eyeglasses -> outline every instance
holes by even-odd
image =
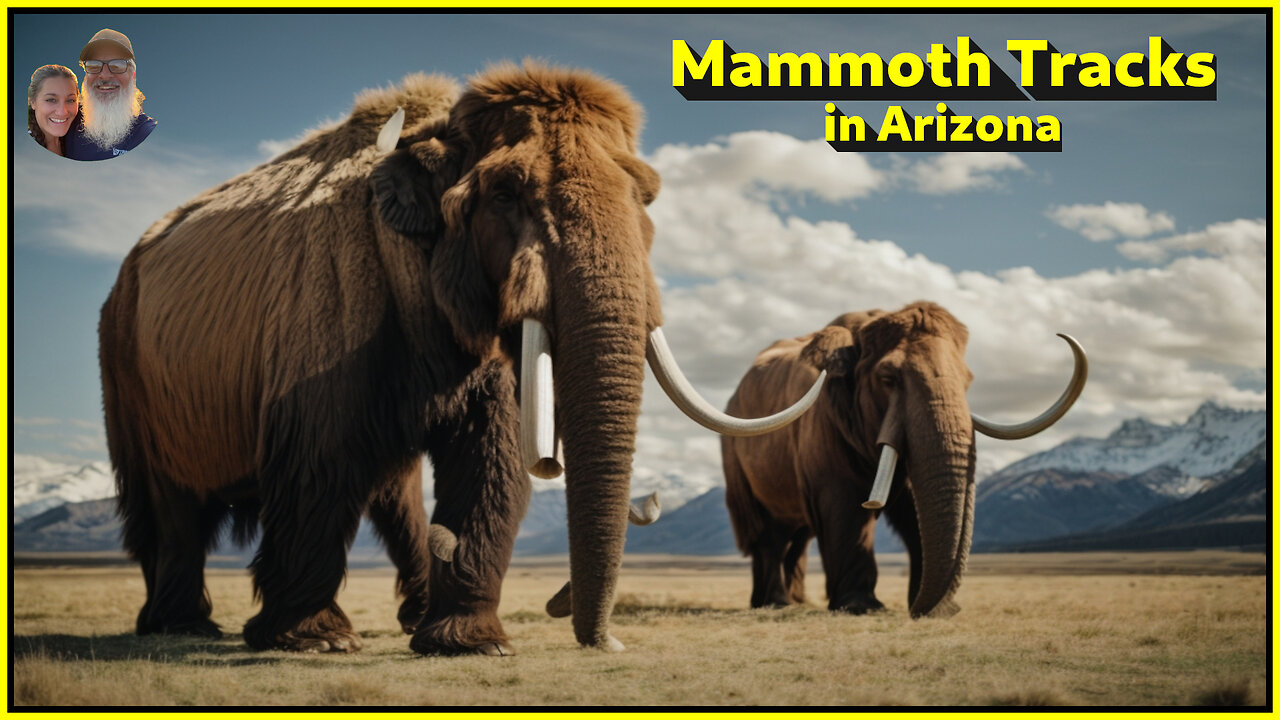
[[[124,74],[132,65],[132,61],[124,59],[115,59],[107,61],[93,60],[83,61],[79,64],[88,74],[99,74],[103,69],[104,65],[114,74]]]

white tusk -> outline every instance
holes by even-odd
[[[826,371],[822,372],[815,383],[799,401],[787,409],[763,418],[753,419],[743,419],[730,416],[714,408],[701,397],[681,372],[659,326],[650,332],[646,352],[649,365],[663,390],[682,411],[697,423],[724,435],[742,437],[758,435],[776,430],[794,421],[817,400],[826,376]]]
[[[404,123],[405,115],[403,108],[399,106],[380,131],[376,143],[376,148],[379,154],[387,154],[394,150],[399,140]]]
[[[642,508],[633,503],[629,506],[629,520],[633,525],[644,526],[651,524],[657,521],[661,512],[661,507],[657,492],[655,490],[645,501]]]
[[[902,399],[899,391],[895,391],[891,394],[876,442],[881,449],[878,468],[868,500],[861,505],[865,508],[876,510],[882,509],[887,501],[898,457],[897,447],[901,446],[901,405]]]
[[[1083,349],[1075,339],[1068,335],[1058,333],[1070,346],[1074,357],[1073,374],[1068,386],[1052,407],[1035,419],[1022,423],[1005,425],[997,424],[971,413],[972,422],[975,430],[993,438],[1009,440],[1026,438],[1045,430],[1056,422],[1069,410],[1084,388],[1088,372],[1088,360]]]
[[[891,483],[894,473],[898,456],[896,449],[891,445],[886,444],[881,446],[881,453],[877,473],[868,500],[862,504],[863,508],[875,510],[882,509],[887,501]]]
[[[563,471],[557,450],[554,414],[555,405],[549,337],[544,326],[537,320],[525,318],[523,323],[520,395],[521,429],[521,448],[523,460],[529,473],[539,478],[548,479],[558,477]]]

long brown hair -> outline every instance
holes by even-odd
[[[28,132],[42,147],[47,147],[44,134],[38,125],[33,105],[41,87],[45,80],[57,76],[62,76],[71,79],[74,85],[79,89],[78,79],[74,72],[65,66],[54,64],[49,64],[37,68],[32,74],[28,92]],[[69,129],[73,128],[81,121],[82,111],[78,108],[76,117],[72,119]]]

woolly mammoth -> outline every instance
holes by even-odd
[[[1015,425],[999,425],[971,414],[965,395],[973,376],[963,361],[968,330],[942,307],[920,302],[891,313],[880,311],[846,313],[815,333],[777,342],[758,355],[727,405],[730,413],[766,412],[825,371],[829,377],[814,408],[785,430],[754,439],[722,438],[727,503],[739,549],[752,558],[752,607],[777,606],[804,601],[804,577],[809,540],[817,537],[830,608],[859,614],[884,607],[874,594],[878,573],[873,553],[873,531],[880,507],[904,542],[910,558],[908,601],[911,617],[951,615],[959,609],[953,598],[963,575],[970,544],[974,514],[974,430],[1003,440],[1027,437],[1048,428],[1068,410],[1084,387],[1088,368],[1084,352],[1074,340],[1063,334],[1075,356],[1074,374],[1060,399],[1037,419]]]
[[[640,111],[622,89],[592,75],[528,64],[499,66],[475,78],[463,93],[448,79],[412,74],[399,87],[362,93],[348,119],[312,134],[287,153],[188,202],[151,227],[127,257],[101,315],[100,348],[109,449],[116,472],[124,546],[141,564],[147,591],[136,631],[219,635],[202,576],[207,549],[227,524],[239,540],[262,534],[251,568],[261,611],[244,625],[244,639],[253,648],[356,651],[361,641],[335,600],[359,517],[367,514],[398,570],[399,620],[417,653],[511,652],[496,610],[516,531],[531,493],[528,472],[566,474],[575,636],[582,645],[619,648],[608,628],[628,512],[628,489],[646,353],[665,358],[658,290],[647,260],[653,229],[644,209],[658,191],[659,177],[636,156]],[[742,422],[712,411],[697,420],[734,433],[763,432],[790,421],[803,407],[780,416]],[[417,465],[424,452],[434,465],[436,508],[428,526]],[[686,387],[677,369],[656,365],[665,387]],[[706,406],[699,398],[680,398],[681,407]]]

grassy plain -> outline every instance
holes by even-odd
[[[576,705],[816,705],[1108,706],[1261,705],[1268,703],[1267,559],[1260,553],[1198,552],[974,556],[958,598],[964,610],[952,619],[911,621],[906,612],[906,558],[883,555],[878,593],[887,612],[858,618],[826,612],[821,572],[808,577],[809,606],[778,610],[749,610],[750,569],[741,558],[627,557],[612,632],[629,647],[619,655],[582,650],[574,643],[569,620],[546,617],[542,606],[568,577],[566,558],[518,559],[507,576],[500,614],[519,654],[509,658],[424,658],[412,654],[396,623],[391,569],[352,569],[339,600],[365,639],[364,651],[348,656],[249,651],[238,630],[255,611],[245,570],[213,568],[207,576],[215,617],[229,635],[218,641],[132,635],[133,619],[145,596],[137,567],[73,564],[73,558],[44,559],[45,566],[20,563],[13,569],[10,650],[14,706],[434,705],[537,706]]]

